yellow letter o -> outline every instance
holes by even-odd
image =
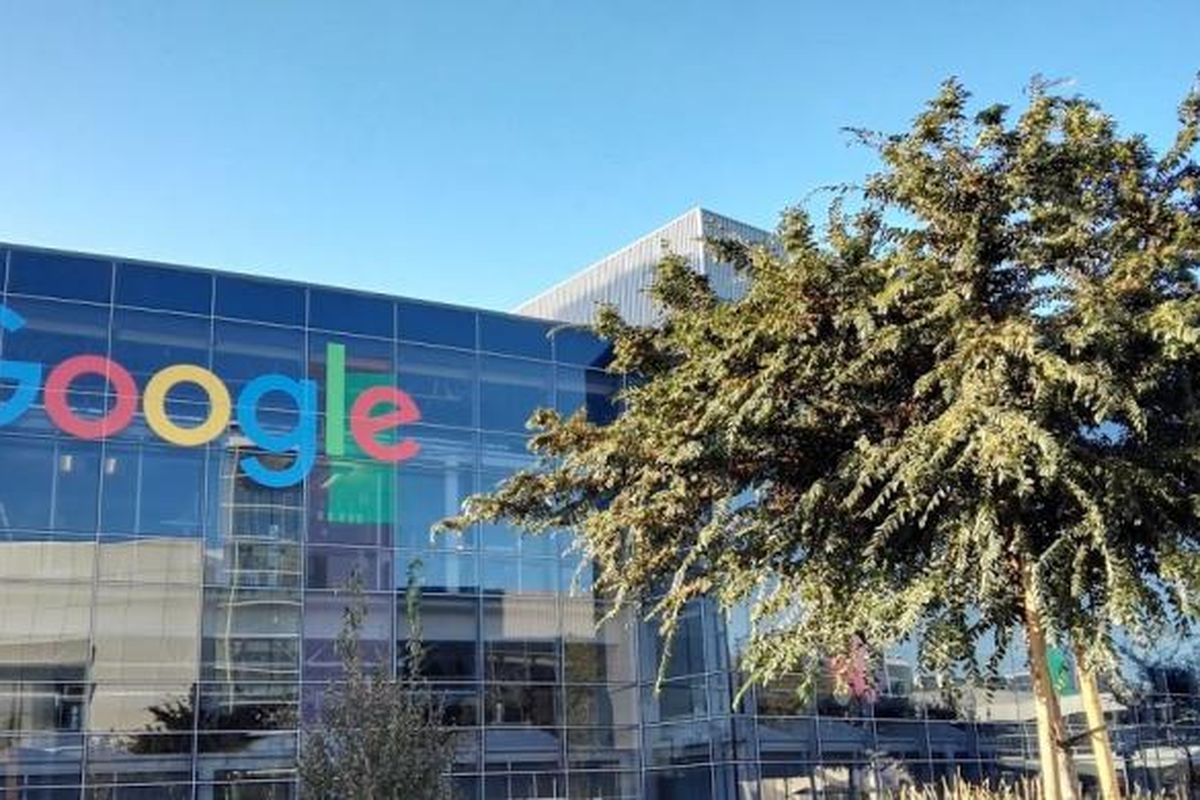
[[[161,438],[173,444],[188,447],[203,445],[217,438],[228,426],[232,411],[230,394],[224,383],[209,370],[193,365],[178,364],[162,369],[151,378],[144,391],[143,402],[144,413],[149,426]],[[179,383],[192,383],[204,390],[209,399],[209,415],[200,425],[185,428],[172,421],[166,413],[165,403],[168,391]]]

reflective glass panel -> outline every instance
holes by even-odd
[[[551,407],[553,401],[551,365],[530,361],[492,356],[486,356],[481,359],[481,390],[480,415],[481,427],[492,430],[523,431],[534,409]]]
[[[99,485],[100,465],[100,446],[96,443],[65,439],[0,437],[0,468],[5,476],[0,482],[0,528],[88,532],[96,529],[96,499]]]
[[[215,307],[217,316],[297,326],[304,326],[305,318],[306,292],[303,287],[285,283],[262,281],[219,274],[216,278],[216,300]]]
[[[465,309],[416,301],[400,300],[397,304],[397,335],[400,340],[443,345],[474,350],[476,344],[476,313]]]
[[[553,334],[555,361],[598,369],[606,368],[612,357],[612,347],[611,343],[598,337],[590,331],[579,327],[559,327]]]
[[[606,424],[611,422],[617,417],[618,407],[614,398],[621,385],[621,377],[598,371],[564,367],[559,367],[556,372],[556,408],[562,415],[569,416],[582,408],[586,413],[586,418],[591,422],[598,424]]]
[[[127,309],[116,309],[113,318],[111,357],[128,370],[142,391],[153,375],[163,368],[177,364],[196,365],[207,368],[210,361],[210,322],[206,319]],[[168,411],[173,412],[177,403],[183,403],[190,407],[178,409],[184,414],[193,417],[207,415],[205,408],[196,408],[195,404],[208,405],[208,395],[199,387],[190,383],[179,383],[168,394]]]
[[[204,272],[166,268],[143,264],[119,263],[116,269],[116,304],[208,315],[212,306],[213,276]]]
[[[102,525],[107,532],[124,532],[173,536],[201,536],[203,532],[206,461],[206,450],[109,443],[105,448],[102,512]]]
[[[462,597],[423,595],[419,608],[419,620],[424,648],[424,661],[420,668],[422,674],[431,680],[445,682],[478,680],[481,675],[479,664],[479,603],[475,597]],[[410,628],[406,600],[402,597],[397,604],[397,660],[400,667],[407,665]]]
[[[476,359],[474,354],[448,349],[401,343],[398,354],[398,386],[411,395],[420,409],[422,421],[429,424],[471,427],[475,425],[478,394]]]
[[[68,254],[19,249],[11,251],[9,267],[8,294],[23,294],[106,303],[111,298],[112,265],[110,261]]]
[[[315,288],[310,290],[309,323],[310,327],[333,331],[341,331],[391,339],[394,332],[393,303],[387,299],[366,295]]]
[[[549,332],[554,324],[542,321],[483,312],[479,315],[480,347],[483,351],[548,360],[551,358],[552,350]]]

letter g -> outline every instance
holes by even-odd
[[[36,398],[41,383],[43,367],[41,363],[0,360],[0,380],[16,381],[16,385],[8,399],[0,403],[0,426],[8,425],[23,415],[32,405]],[[4,305],[0,305],[0,328],[9,333],[17,332],[26,324],[21,316]]]

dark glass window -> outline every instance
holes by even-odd
[[[405,468],[418,467],[431,469],[456,468],[473,469],[477,462],[478,444],[478,433],[471,431],[421,425],[414,425],[406,429],[420,447],[416,456],[404,464]]]
[[[182,694],[195,678],[195,664],[199,634],[195,621],[199,599],[196,585],[178,584],[134,583],[97,585],[93,611],[93,648],[89,654],[92,667],[90,676],[98,682],[122,683],[128,686],[178,686]],[[102,718],[94,704],[88,722],[91,728]],[[154,718],[147,712],[143,718],[147,728]],[[135,731],[142,727],[135,722],[129,727]]]
[[[556,374],[556,408],[561,414],[569,416],[581,408],[585,409],[589,421],[599,424],[606,424],[611,422],[617,417],[618,407],[615,401],[615,394],[621,387],[621,380],[620,376],[594,370],[565,367],[558,367]]]
[[[564,327],[556,330],[553,335],[555,354],[555,359],[559,362],[600,369],[606,368],[612,357],[612,346],[610,342],[585,329],[576,327]]]
[[[550,360],[552,351],[551,340],[548,334],[554,323],[483,313],[479,316],[480,336],[480,350],[491,352]]]
[[[11,252],[8,285],[8,294],[20,294],[108,303],[111,297],[112,265],[110,261],[64,254],[16,249]]]
[[[395,473],[393,465],[371,460],[323,459],[313,470],[308,499],[308,536],[310,542],[331,542],[343,544],[388,546],[392,544],[392,530],[395,511]]]
[[[423,597],[419,618],[425,650],[424,676],[435,681],[467,681],[480,678],[477,644],[479,633],[479,608],[477,599],[473,597],[441,596]],[[405,601],[402,597],[397,606],[397,659],[403,662],[410,632]]]
[[[474,427],[478,386],[475,354],[452,350],[418,345],[400,344],[397,369],[399,387],[412,396],[421,412],[421,420],[426,423],[464,427]]]
[[[305,359],[304,336],[303,332],[243,323],[216,321],[214,333],[213,371],[223,379],[235,399],[243,385],[264,374],[276,373],[299,380],[305,376]],[[285,407],[290,403],[286,398],[278,398],[268,394],[270,402],[281,404]]]
[[[526,423],[534,409],[552,406],[552,365],[537,362],[491,356],[486,356],[481,359],[481,384],[480,419],[482,428],[493,430],[524,431]]]
[[[163,368],[178,364],[188,364],[209,367],[210,320],[154,312],[118,309],[114,312],[111,349],[113,359],[128,370],[142,390],[153,375]],[[168,398],[170,411],[176,403],[207,403],[207,394],[199,387],[189,383],[180,383],[172,389]]]
[[[391,301],[380,298],[326,289],[311,289],[310,296],[309,323],[311,327],[334,331],[341,331],[391,339],[394,332],[394,309]]]
[[[463,501],[475,491],[474,471],[468,468],[454,469],[449,468],[441,471],[421,470],[405,466],[398,471],[397,522],[399,526],[399,543],[412,549],[451,549],[470,548],[474,543],[469,534],[434,533],[432,528],[438,521],[459,512]]]
[[[220,316],[289,325],[302,326],[305,320],[305,289],[295,285],[219,275],[216,280],[216,314]]]
[[[392,589],[391,550],[377,547],[347,547],[334,545],[310,544],[307,549],[306,586],[311,589],[341,589],[351,586],[354,579],[361,581],[361,589],[369,591]]]
[[[22,299],[9,302],[9,306],[23,317],[26,324],[20,331],[7,333],[4,338],[4,358],[10,360],[39,362],[44,365],[43,380],[62,360],[79,355],[106,355],[108,350],[108,308],[52,301]],[[107,383],[102,375],[82,375],[71,384],[71,404],[75,407],[76,395],[106,392]]]
[[[304,595],[303,634],[304,680],[321,680],[335,677],[342,672],[341,660],[336,651],[336,641],[343,627],[345,610],[349,601],[344,592],[309,591]],[[364,662],[373,666],[383,666],[391,663],[391,647],[394,642],[392,622],[393,609],[390,594],[387,598],[369,594],[365,599],[366,617],[361,633],[360,646]]]
[[[0,483],[0,528],[91,532],[96,530],[96,504],[99,482],[100,450],[98,444],[69,440],[7,437],[0,439],[0,469],[5,477]]]
[[[202,534],[203,499],[205,492],[205,453],[203,449],[190,449],[110,444],[105,452],[102,524],[106,532],[125,532],[173,536],[198,536]]]
[[[476,344],[476,313],[467,310],[412,301],[398,301],[397,306],[397,335],[400,340],[438,344],[469,349],[474,349]]]
[[[426,594],[476,594],[479,586],[476,554],[468,551],[425,552],[412,552],[398,551],[395,567],[395,586],[402,588],[407,587],[411,576]]]
[[[211,311],[213,277],[207,273],[137,264],[118,263],[116,270],[115,299],[116,304],[208,315]]]
[[[261,685],[265,682],[295,681],[299,669],[300,603],[298,592],[206,587],[204,594],[202,657],[202,675],[205,679],[244,684],[242,691],[263,691],[273,684]]]
[[[560,621],[557,603],[554,598],[492,597],[484,594],[482,624],[486,673],[488,680],[509,681],[556,682],[561,677],[560,651]]]
[[[322,413],[326,412],[330,385],[327,374],[327,363],[330,344],[343,346],[344,386],[343,398],[346,423],[345,440],[348,455],[361,456],[349,431],[349,415],[355,400],[366,389],[378,386],[391,386],[395,385],[394,342],[313,332],[309,336],[309,355],[308,376],[319,383],[320,391],[317,404]]]

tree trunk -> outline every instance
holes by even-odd
[[[1092,752],[1096,762],[1101,793],[1104,800],[1119,800],[1120,792],[1111,742],[1104,716],[1095,673],[1090,667],[1085,667],[1084,649],[1077,645],[1075,649],[1079,687],[1086,715]]]
[[[1039,756],[1043,795],[1046,800],[1074,800],[1076,793],[1069,765],[1070,755],[1059,744],[1064,728],[1058,703],[1051,680],[1048,663],[1046,638],[1042,620],[1040,599],[1034,588],[1031,566],[1026,565],[1021,569],[1024,594],[1024,611],[1029,665],[1033,686],[1037,721]]]

